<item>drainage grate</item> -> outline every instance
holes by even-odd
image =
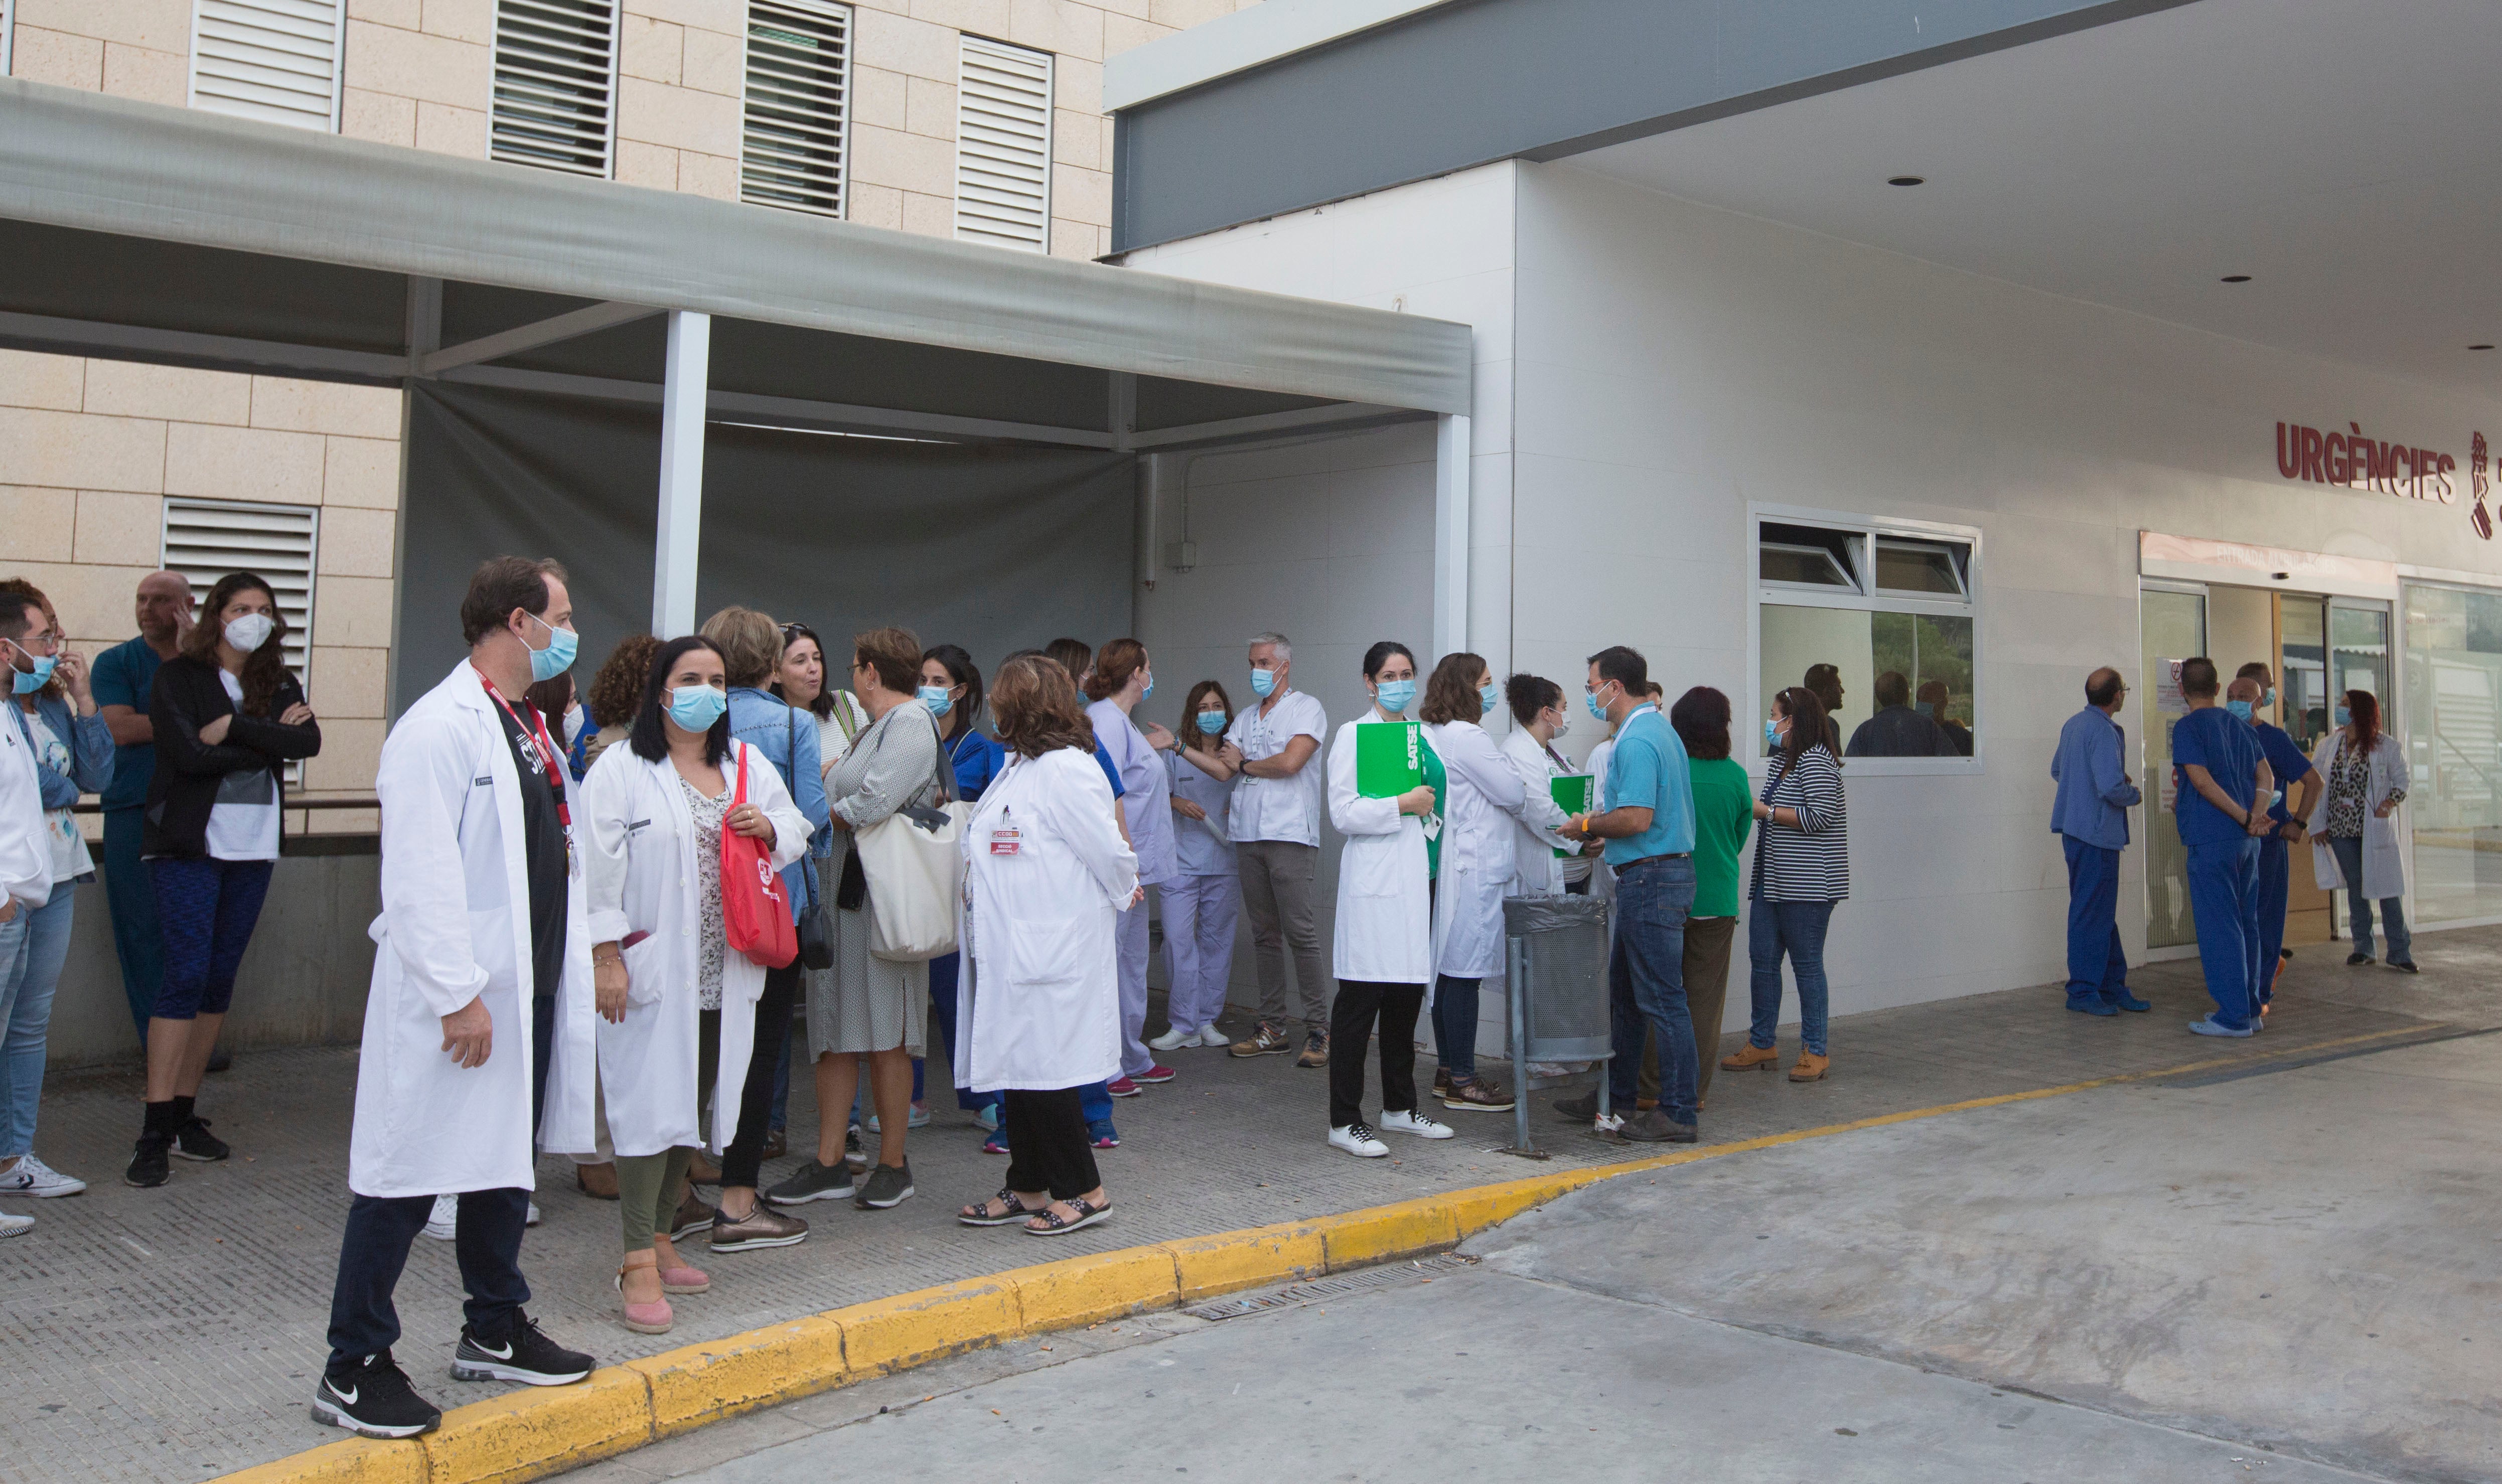
[[[1295,1285],[1261,1294],[1227,1298],[1189,1308],[1183,1312],[1205,1320],[1222,1320],[1297,1306],[1403,1283],[1432,1282],[1435,1278],[1467,1270],[1480,1260],[1454,1253],[1400,1264],[1386,1265]]]

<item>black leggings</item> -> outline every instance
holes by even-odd
[[[1010,1191],[1030,1195],[1046,1190],[1055,1200],[1071,1200],[1097,1189],[1101,1183],[1082,1113],[1083,1088],[1046,1091],[1008,1090],[1002,1096],[1002,1127],[1012,1152],[1005,1184]]]
[[[758,1187],[778,1068],[786,1061],[793,1005],[801,981],[802,969],[795,960],[789,967],[767,970],[762,994],[756,1006],[753,1045],[743,1086],[735,1130],[723,1155],[721,1184],[725,1187]],[[700,1011],[699,1101],[708,1100],[717,1076],[720,1052],[719,1011]]]
[[[1335,1003],[1329,1055],[1330,1113],[1332,1128],[1342,1128],[1363,1120],[1367,1046],[1378,1018],[1383,1112],[1415,1112],[1417,1103],[1414,1076],[1414,1030],[1422,1009],[1426,985],[1340,980]]]

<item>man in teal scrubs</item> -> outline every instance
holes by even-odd
[[[101,796],[104,823],[105,881],[116,947],[129,1007],[143,1047],[162,977],[162,951],[152,881],[141,860],[142,815],[156,761],[149,711],[153,677],[160,662],[175,656],[181,637],[192,625],[193,596],[188,579],[177,572],[157,571],[140,580],[135,606],[139,635],[100,654],[91,667],[91,688],[101,715],[117,743],[113,778]]]
[[[2253,728],[2217,702],[2218,675],[2213,660],[2201,656],[2182,661],[2179,686],[2189,709],[2172,727],[2172,758],[2180,782],[2175,809],[2179,831],[2187,852],[2187,879],[2205,983],[2217,1007],[2209,1018],[2190,1025],[2193,1033],[2247,1038],[2256,1028],[2259,980],[2257,905],[2258,839],[2270,826],[2262,801],[2272,790],[2271,775]]]

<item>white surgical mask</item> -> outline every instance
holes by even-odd
[[[274,619],[264,614],[246,614],[224,624],[222,632],[226,642],[239,652],[248,654],[255,652],[269,639],[275,627]]]

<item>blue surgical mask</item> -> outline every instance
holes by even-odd
[[[1140,692],[1140,699],[1143,700],[1151,696],[1154,689],[1152,674],[1151,673],[1144,678]]]
[[[1204,711],[1197,714],[1196,721],[1200,733],[1211,736],[1220,735],[1225,730],[1229,720],[1225,713],[1218,711],[1210,712]]]
[[[949,687],[926,685],[917,689],[917,696],[933,717],[945,717],[952,708],[952,692]]]
[[[1781,745],[1781,736],[1776,723],[1768,719],[1763,724],[1763,736],[1767,752],[1777,751]]]
[[[2351,714],[2348,707],[2342,705],[2335,708],[2333,715],[2334,725],[2339,727],[2346,727],[2351,725]]]
[[[2233,715],[2247,723],[2251,722],[2253,715],[2253,707],[2250,701],[2240,699],[2231,699],[2226,702],[2226,709]]]
[[[31,671],[13,671],[13,691],[17,695],[31,694],[43,689],[51,677],[57,661],[53,657],[36,657],[29,655],[34,666]],[[20,653],[27,653],[20,648]]]
[[[1258,697],[1267,698],[1272,691],[1276,684],[1277,676],[1273,670],[1255,668],[1250,671],[1250,687]]]
[[[2275,688],[2271,687],[2264,691],[2260,705],[2271,705],[2275,703],[2277,693]]]
[[[1376,683],[1376,699],[1383,714],[1394,716],[1403,715],[1414,701],[1418,686],[1413,679],[1400,679]]]
[[[1585,691],[1585,705],[1590,714],[1596,719],[1603,722],[1606,721],[1606,711],[1596,691]]]
[[[667,712],[669,719],[681,728],[691,732],[707,732],[727,710],[727,693],[708,685],[671,688]]]
[[[1491,717],[1502,707],[1502,692],[1497,685],[1489,684],[1480,689],[1480,697],[1483,716]]]
[[[547,648],[530,651],[530,668],[533,682],[547,682],[570,670],[575,661],[578,650],[578,635],[571,630],[557,628],[534,616],[527,616],[543,627],[548,628],[551,638]]]

